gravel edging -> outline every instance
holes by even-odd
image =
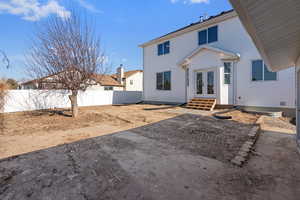
[[[261,131],[261,127],[262,115],[261,118],[260,116],[256,122],[256,125],[251,129],[248,135],[248,140],[243,144],[238,153],[230,162],[234,165],[240,167],[242,167],[249,157],[249,154],[250,152],[253,148],[256,142],[257,141]]]

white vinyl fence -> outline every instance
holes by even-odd
[[[46,91],[40,90],[11,90],[8,94],[5,106],[4,107],[4,112],[12,112],[27,111],[47,109],[56,108],[69,108],[71,105],[68,97],[69,93],[67,91],[57,90]],[[97,106],[104,105],[125,104],[139,103],[142,99],[142,92],[128,91],[101,91],[90,90],[83,92],[79,92],[78,97],[78,106]]]

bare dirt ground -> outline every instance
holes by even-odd
[[[261,115],[247,113],[239,111],[240,110],[233,110],[235,111],[231,111],[223,114],[220,116],[232,116],[232,121],[236,121],[241,123],[250,124],[255,124],[258,119],[260,116]]]
[[[111,106],[89,107],[80,108],[79,117],[75,119],[69,117],[69,111],[47,112],[28,112],[20,113],[4,114],[4,128],[1,129],[0,136],[0,158],[2,158],[29,152],[58,145],[72,142],[84,139],[113,133],[119,131],[126,130],[173,117],[179,114],[167,113],[169,112],[162,111],[158,108],[165,108],[165,106],[141,105],[130,105],[128,106]],[[158,110],[150,110],[155,108]]]
[[[300,159],[297,153],[294,135],[277,132],[263,131],[255,147],[256,154],[251,155],[249,162],[242,168],[235,167],[228,163],[225,158],[231,157],[246,131],[252,124],[235,121],[217,120],[207,116],[183,114],[155,123],[109,135],[87,139],[72,143],[58,146],[0,160],[0,199],[11,200],[27,199],[36,200],[44,199],[49,200],[63,199],[70,200],[105,200],[109,199],[118,200],[122,199],[135,200],[163,200],[167,199],[178,200],[186,199],[195,200],[213,200],[217,199],[224,200],[298,200],[300,195]],[[152,111],[160,115],[163,109],[169,117],[169,110],[172,114],[174,110],[162,108],[154,111],[151,106]],[[151,112],[139,111],[133,113],[144,112],[148,117]],[[267,118],[270,123],[277,123],[271,118]],[[179,107],[178,112],[186,112]],[[222,141],[227,145],[218,144]],[[212,131],[207,127],[212,126]],[[209,143],[209,148],[204,144]],[[282,124],[282,129],[286,126]]]
[[[272,118],[263,116],[262,120],[261,118],[261,123],[264,130],[268,131],[279,132],[290,134],[295,134],[296,132],[296,126],[291,123],[292,119],[290,118],[280,117],[282,118]]]
[[[45,112],[36,111],[32,112],[14,113],[3,115],[4,121],[4,126],[0,130],[0,158],[3,158],[30,152],[63,144],[70,143],[84,139],[105,135],[142,126],[188,113],[210,116],[213,113],[204,111],[184,109],[185,108],[162,105],[143,105],[138,105],[88,107],[80,108],[79,118],[75,119],[69,117],[70,111],[60,110]],[[232,113],[235,121],[243,123],[245,121],[252,121],[257,118],[255,116],[237,111],[238,112]]]

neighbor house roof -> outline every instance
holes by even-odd
[[[225,11],[217,15],[209,17],[209,18],[203,21],[196,22],[184,27],[169,33],[162,36],[154,39],[148,42],[138,45],[141,47],[146,47],[146,46],[172,38],[186,33],[189,32],[214,24],[237,16],[236,12],[233,10],[228,10],[230,11]]]
[[[94,80],[102,86],[114,86],[123,87],[123,85],[122,85],[117,81],[110,75],[104,75],[98,74],[93,76]],[[37,83],[42,80],[53,76],[58,74],[53,74],[55,75],[51,75],[43,77],[39,79],[36,79],[25,82],[20,85],[23,85],[31,84],[33,83]]]
[[[56,73],[56,74],[49,75],[41,78],[30,80],[22,83],[19,85],[25,85],[30,84],[37,83],[44,79],[49,78],[58,74],[60,73]]]
[[[277,71],[296,65],[298,60],[298,65],[300,65],[300,0],[252,0],[229,0],[237,12],[244,26],[253,40],[260,53],[270,70]]]
[[[187,56],[178,63],[179,66],[183,66],[189,63],[192,58],[202,51],[206,50],[217,53],[220,55],[220,59],[225,60],[238,60],[240,57],[240,55],[236,53],[234,53],[230,51],[219,48],[213,47],[206,45],[199,47],[193,51]]]
[[[110,75],[105,75],[97,74],[96,76],[95,74],[94,80],[100,84],[102,86],[114,86],[123,87],[123,85],[122,85],[117,81]]]
[[[127,78],[137,73],[142,72],[144,71],[142,70],[134,70],[125,72],[124,73],[125,78]]]
[[[45,79],[58,75],[67,71],[68,70],[73,70],[71,69],[73,68],[68,68],[70,69],[66,69],[62,71],[51,74],[43,77],[31,80],[21,83],[21,85],[25,85],[35,83],[37,83]],[[73,69],[78,70],[79,69],[74,68]]]
[[[125,72],[124,73],[124,77],[127,78],[137,73],[142,72],[144,71],[142,70],[133,70]],[[117,74],[114,74],[110,76],[114,77],[113,78],[117,79]]]

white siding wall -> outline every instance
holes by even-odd
[[[236,101],[238,105],[253,106],[280,107],[280,102],[283,101],[288,105],[284,107],[295,107],[295,95],[293,91],[295,87],[294,80],[294,72],[291,68],[278,73],[278,81],[256,82],[251,82],[251,61],[257,59],[261,58],[255,46],[250,37],[243,27],[237,16],[218,24],[219,28],[219,37],[218,42],[210,44],[211,46],[233,52],[241,55],[240,61],[236,64],[235,84],[236,90]],[[148,46],[144,48],[144,100],[149,101],[182,102],[185,102],[185,71],[177,65],[181,60],[193,52],[198,47],[198,32],[202,29],[199,29],[174,38],[170,39],[170,54],[161,56],[157,56],[157,44]],[[220,90],[224,87],[222,79],[223,79],[222,63],[219,59],[211,60],[212,55],[206,58],[205,53],[201,53],[192,60],[192,70],[190,70],[190,87],[194,87],[194,80],[193,71],[201,68],[218,67],[216,77],[220,78],[218,85]],[[160,91],[156,90],[156,73],[172,70],[172,91]],[[227,103],[228,95],[224,90],[219,92],[219,103]],[[189,97],[191,97],[193,91],[189,88]],[[289,87],[289,90],[284,89]]]
[[[126,78],[126,91],[143,91],[143,72],[138,72]],[[133,81],[133,85],[130,84],[130,81]]]

